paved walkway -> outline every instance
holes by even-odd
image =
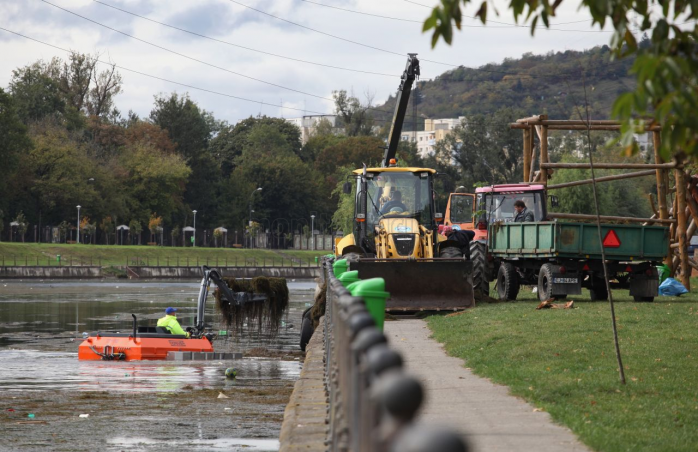
[[[473,451],[534,451],[538,452],[577,451],[589,451],[569,429],[553,423],[548,413],[535,411],[533,406],[516,397],[509,395],[507,387],[494,384],[488,380],[477,376],[465,368],[463,360],[447,356],[441,344],[430,338],[431,332],[423,320],[399,320],[385,322],[385,332],[391,346],[402,354],[408,372],[420,379],[426,389],[426,402],[418,416],[421,422],[458,429],[467,437]]]

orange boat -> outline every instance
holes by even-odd
[[[243,293],[233,293],[220,276],[217,270],[202,266],[202,270],[204,274],[201,284],[197,308],[196,326],[187,328],[190,335],[190,339],[183,335],[172,335],[166,329],[159,327],[137,327],[137,317],[133,314],[133,331],[129,333],[94,333],[86,337],[79,347],[78,352],[78,360],[121,360],[125,361],[146,360],[165,360],[169,351],[196,352],[213,352],[212,342],[214,335],[205,331],[204,321],[205,305],[211,279],[229,300],[236,300],[240,302],[261,301],[265,297]]]

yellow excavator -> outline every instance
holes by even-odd
[[[356,169],[352,175],[355,186],[350,182],[344,184],[343,193],[355,193],[355,206],[353,232],[336,243],[335,256],[348,259],[350,270],[358,270],[360,279],[379,277],[385,278],[386,289],[391,295],[386,304],[386,311],[454,310],[471,307],[474,303],[472,276],[472,264],[457,242],[448,240],[438,233],[438,224],[443,221],[443,214],[436,212],[434,198],[434,179],[437,173],[433,168],[397,167],[396,153],[413,82],[419,75],[419,62],[415,54],[410,54],[397,94],[397,101],[389,138],[381,167]]]

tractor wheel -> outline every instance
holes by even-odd
[[[518,274],[515,268],[511,263],[503,262],[500,266],[497,278],[497,289],[500,300],[508,300],[515,301],[520,287]]]
[[[470,258],[473,264],[473,285],[475,291],[479,291],[484,296],[489,296],[490,269],[487,260],[487,248],[486,243],[478,241],[474,241],[470,243]]]
[[[552,277],[553,269],[551,264],[543,264],[539,270],[537,291],[539,300],[544,301],[554,298],[552,295]]]
[[[652,296],[633,296],[635,302],[652,302],[654,301],[654,297]]]
[[[305,351],[306,347],[310,340],[314,332],[313,321],[310,315],[310,309],[307,309],[302,318],[300,337],[300,347],[302,351]]]
[[[594,278],[592,282],[592,287],[589,289],[590,293],[590,297],[591,301],[604,301],[608,300],[608,293],[605,281],[602,279]]]
[[[441,249],[439,255],[442,258],[461,258],[463,257],[463,253],[458,247],[452,246],[448,246],[448,247]]]

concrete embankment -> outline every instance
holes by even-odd
[[[280,435],[280,452],[288,452],[298,450],[313,452],[325,451],[329,448],[325,444],[328,432],[327,418],[328,412],[328,397],[325,390],[324,377],[324,328],[320,327],[316,330],[306,348],[306,357],[299,379],[295,384],[293,392],[284,413],[284,418]],[[324,319],[320,319],[320,325],[324,325]]]
[[[94,279],[103,278],[111,275],[105,274],[103,268],[99,266],[1,266],[0,271],[0,279]],[[241,278],[249,278],[259,276],[267,276],[300,279],[312,279],[319,276],[321,269],[317,267],[216,267],[224,276],[231,275]],[[128,273],[130,278],[153,279],[201,279],[201,268],[196,266],[182,267],[152,266],[129,266]],[[126,267],[116,267],[121,269],[126,273]]]

